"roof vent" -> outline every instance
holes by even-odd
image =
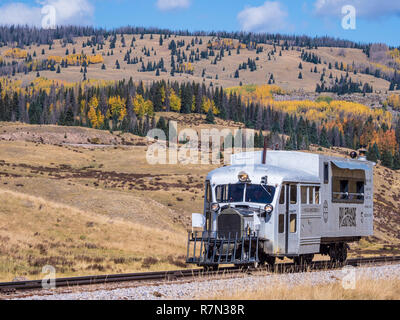
[[[366,158],[367,150],[365,149],[360,149],[359,152],[358,160],[363,161],[367,161],[367,156]]]

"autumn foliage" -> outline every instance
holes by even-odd
[[[27,56],[27,51],[19,48],[13,48],[8,50],[7,49],[4,53],[4,56],[16,59],[25,59]]]

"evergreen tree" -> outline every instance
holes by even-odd
[[[399,170],[400,168],[400,153],[398,150],[395,154],[393,161],[393,164],[392,169],[395,170]]]
[[[392,168],[393,166],[393,157],[392,153],[388,150],[384,150],[382,154],[381,161],[382,165],[388,168]]]
[[[213,113],[212,108],[209,108],[208,113],[207,111],[206,121],[207,123],[214,124],[215,122],[214,114]]]
[[[320,134],[319,141],[319,145],[326,148],[329,148],[330,146],[326,129],[323,127]]]

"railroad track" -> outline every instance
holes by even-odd
[[[282,273],[307,271],[336,268],[344,265],[333,264],[329,261],[315,261],[308,265],[296,265],[293,263],[282,263],[276,264],[273,270],[263,267],[256,268],[252,267],[247,268],[225,267],[212,271],[208,271],[201,269],[191,269],[171,271],[138,273],[118,274],[87,276],[64,278],[59,278],[55,279],[55,283],[56,287],[65,287],[100,284],[123,282],[158,281],[172,281],[180,279],[203,276],[215,276],[227,274],[235,274],[247,272],[268,270],[272,272]],[[42,288],[42,280],[30,280],[28,281],[8,282],[0,283],[0,293],[12,293],[18,291],[24,291]],[[357,266],[369,264],[386,263],[400,261],[400,256],[379,256],[381,257],[360,258],[348,259],[345,265]]]

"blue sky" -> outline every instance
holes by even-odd
[[[0,0],[0,24],[17,24],[26,23],[39,26],[43,15],[41,11],[43,6],[50,5],[56,9],[57,24],[77,24],[111,28],[127,25],[168,28],[174,30],[212,30],[270,32],[276,32],[292,34],[305,34],[310,36],[325,35],[347,39],[359,42],[383,42],[393,46],[400,46],[400,1],[396,0],[278,0],[274,1],[256,0],[241,1],[229,0],[121,0],[26,0],[16,1]],[[346,30],[342,28],[342,7],[346,5],[352,5],[356,11],[356,30]]]

